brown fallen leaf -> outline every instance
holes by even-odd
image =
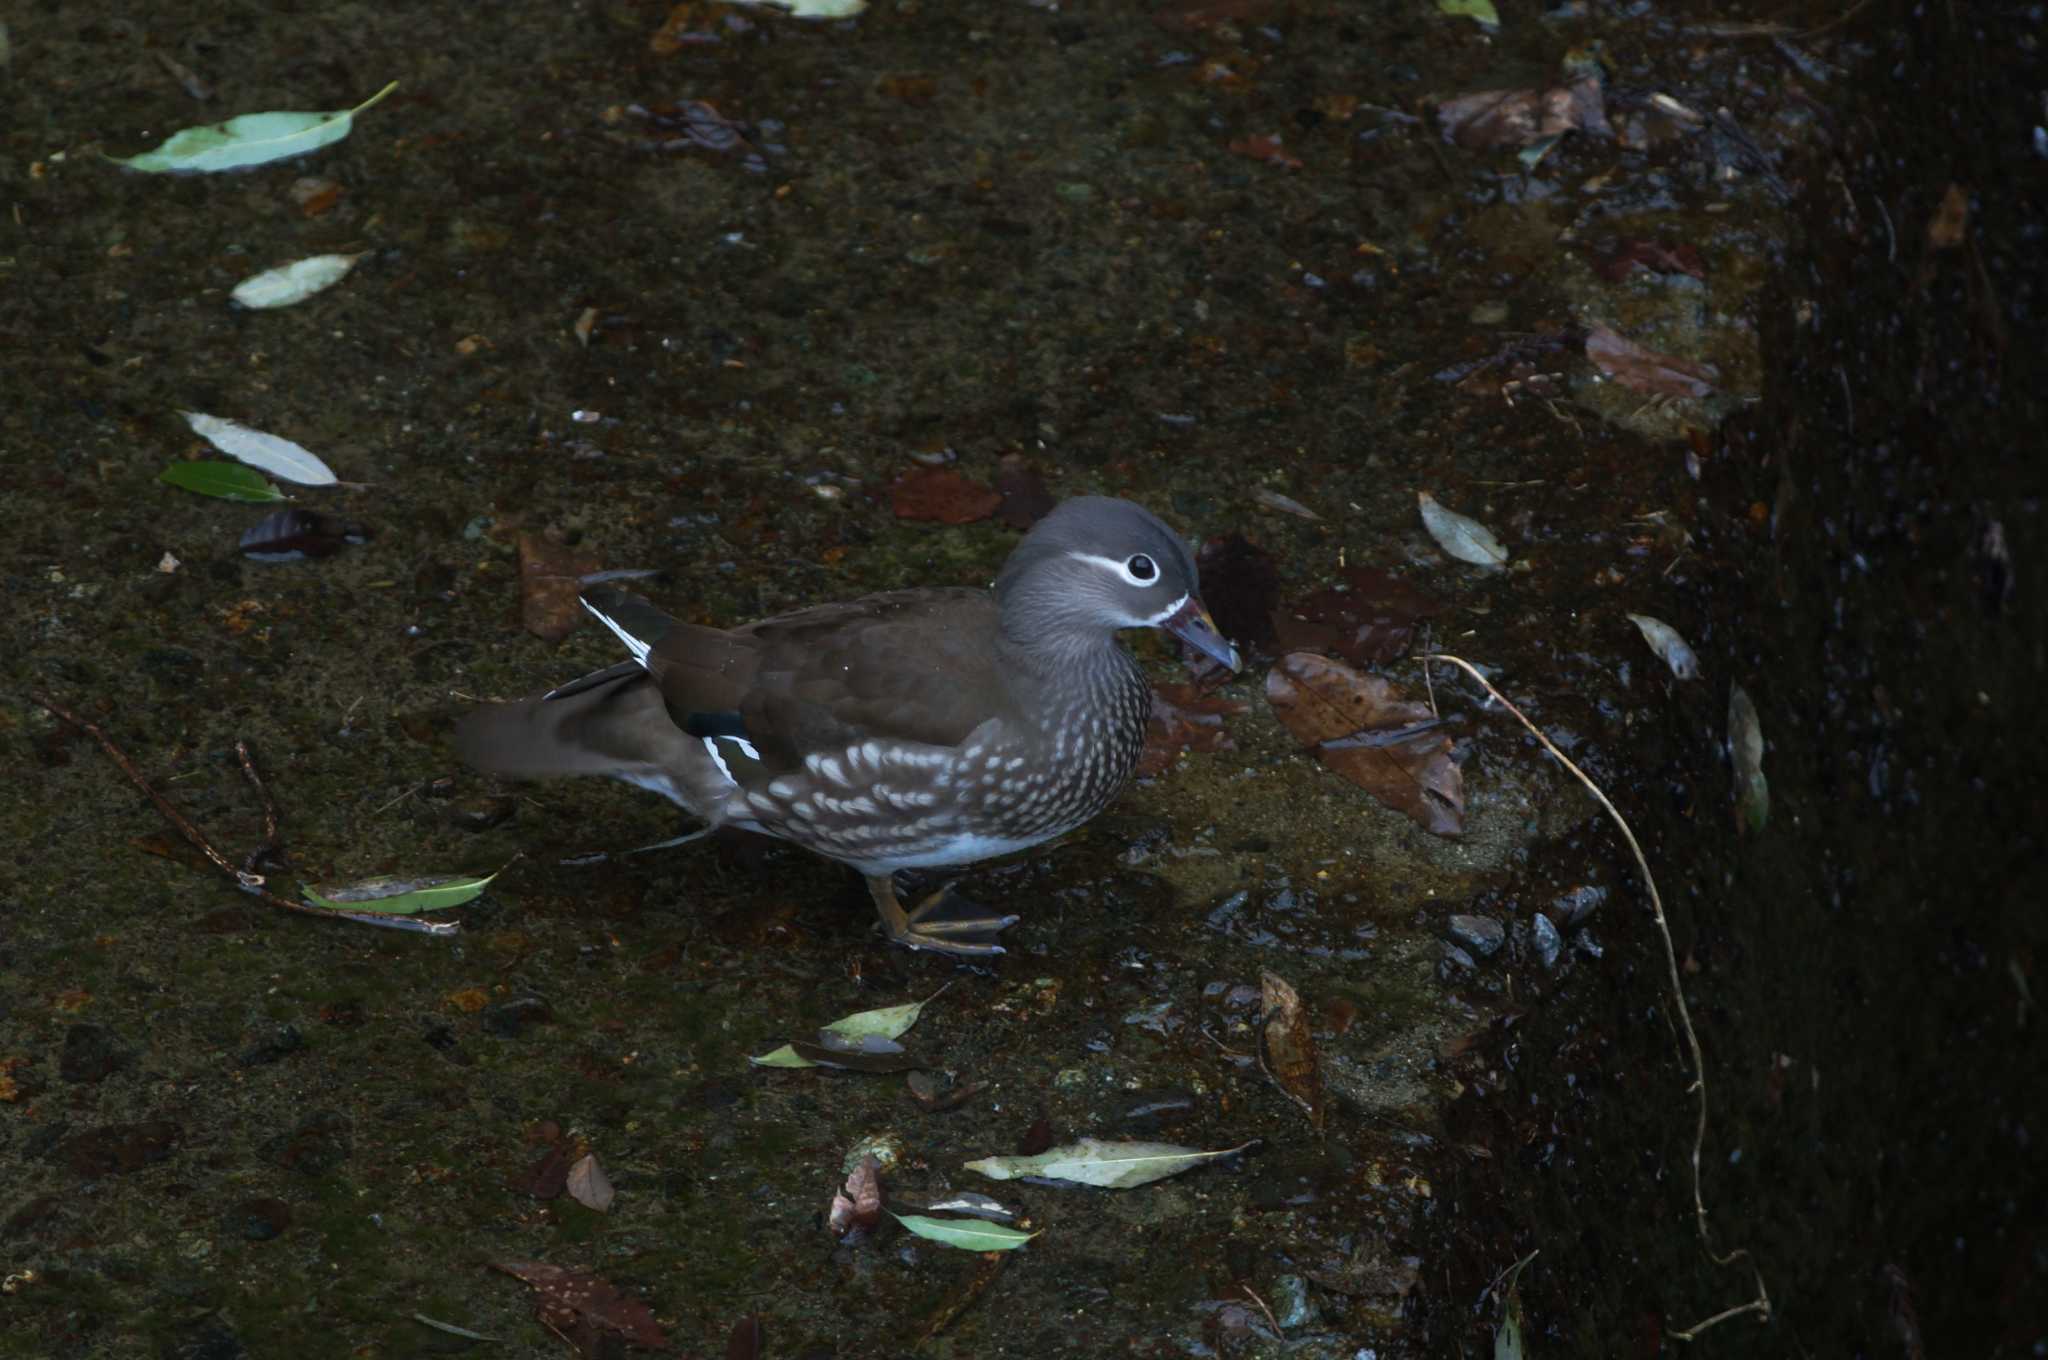
[[[950,468],[919,468],[893,484],[891,495],[893,512],[898,519],[960,525],[988,519],[1002,503],[1002,494],[990,487],[972,480]]]
[[[867,1155],[846,1178],[843,1190],[835,1193],[828,1214],[828,1227],[835,1237],[843,1241],[870,1233],[878,1226],[883,1211],[878,1176],[879,1164],[872,1155]]]
[[[1261,971],[1261,1006],[1260,1063],[1279,1089],[1308,1113],[1312,1126],[1320,1132],[1325,1122],[1324,1092],[1318,1057],[1306,1011],[1295,988],[1272,971]]]
[[[575,1201],[599,1213],[607,1212],[614,1201],[616,1192],[594,1154],[586,1153],[569,1167],[566,1178],[566,1191]]]
[[[1334,652],[1360,666],[1386,663],[1407,653],[1417,624],[1442,612],[1443,604],[1429,593],[1376,567],[1350,567],[1341,572],[1337,583],[1273,612],[1278,645],[1292,651]]]
[[[1025,530],[1050,511],[1056,502],[1037,471],[1022,454],[1004,454],[999,462],[995,488],[1001,497],[1000,518],[1013,529]]]
[[[1704,265],[1697,249],[1688,244],[1676,244],[1631,238],[1623,241],[1611,255],[1594,254],[1593,268],[1604,278],[1617,282],[1639,269],[1653,273],[1686,275],[1703,280],[1706,276]]]
[[[548,642],[559,642],[583,620],[585,614],[579,602],[581,577],[597,570],[597,559],[536,534],[521,534],[518,539],[521,622],[526,630]]]
[[[1338,661],[1308,652],[1291,652],[1281,658],[1267,677],[1266,696],[1285,728],[1329,768],[1433,833],[1447,836],[1461,834],[1463,805],[1462,772],[1450,756],[1451,737],[1433,729],[1434,719],[1426,705],[1404,698],[1391,683]]]
[[[1704,398],[1714,394],[1719,375],[1714,366],[1647,350],[1606,327],[1597,324],[1588,332],[1584,352],[1610,377],[1631,390],[1651,396]]]
[[[1524,146],[1576,129],[1596,136],[1611,137],[1613,132],[1604,114],[1604,97],[1599,79],[1591,75],[1548,89],[1525,88],[1476,91],[1441,101],[1435,110],[1445,138],[1470,149]]]
[[[535,1261],[490,1262],[491,1267],[525,1282],[537,1292],[536,1318],[565,1335],[585,1354],[597,1353],[605,1333],[617,1336],[630,1345],[650,1349],[666,1348],[669,1341],[658,1325],[652,1310],[644,1303],[621,1292],[609,1282],[587,1272]]]
[[[1145,742],[1136,772],[1139,777],[1153,777],[1170,767],[1182,750],[1206,753],[1235,748],[1224,726],[1225,717],[1245,712],[1248,706],[1240,701],[1202,693],[1196,685],[1171,683],[1154,686]]]

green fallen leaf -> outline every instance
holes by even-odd
[[[742,3],[785,12],[792,17],[804,19],[841,19],[856,16],[865,10],[868,0],[741,0]]]
[[[979,1220],[946,1220],[917,1215],[902,1215],[890,1212],[909,1231],[919,1237],[968,1250],[979,1251],[1012,1250],[1022,1246],[1038,1234]]]
[[[1437,0],[1437,5],[1441,13],[1453,17],[1468,17],[1485,26],[1496,28],[1500,26],[1500,20],[1492,0]]]
[[[851,1014],[824,1026],[821,1031],[848,1040],[857,1040],[871,1036],[893,1040],[905,1033],[914,1025],[925,1007],[947,988],[943,987],[923,1001]],[[762,1057],[748,1059],[753,1065],[792,1068],[818,1066],[786,1045]]]
[[[208,496],[239,502],[262,503],[279,502],[286,499],[284,494],[253,468],[233,463],[210,460],[194,460],[173,463],[160,474],[159,480],[167,484]]]
[[[436,876],[420,878],[377,877],[325,890],[324,894],[302,884],[301,895],[315,906],[366,913],[409,915],[463,905],[477,897],[497,873],[485,876]]]
[[[1253,1145],[1249,1142],[1234,1148],[1208,1151],[1161,1143],[1104,1141],[1085,1137],[1074,1143],[1034,1156],[992,1157],[966,1163],[964,1168],[1001,1181],[1026,1176],[1069,1181],[1102,1188],[1131,1188],[1181,1173],[1201,1163],[1233,1155]]]
[[[346,138],[352,129],[354,118],[387,97],[399,84],[395,81],[353,109],[331,112],[284,111],[244,114],[218,124],[190,127],[175,133],[153,150],[129,158],[105,157],[114,163],[148,173],[205,173],[258,166],[307,153]]]

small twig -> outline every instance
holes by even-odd
[[[264,840],[245,857],[242,873],[252,875],[258,865],[274,857],[282,859],[280,844],[280,821],[276,804],[255,766],[252,754],[245,740],[237,740],[236,751],[243,772],[256,791],[262,804],[264,813]]]
[[[955,1321],[982,1295],[1001,1272],[1008,1260],[1008,1253],[1002,1252],[982,1252],[983,1261],[962,1290],[940,1307],[919,1338],[919,1349],[934,1340]]]
[[[102,729],[45,695],[31,691],[30,699],[55,717],[93,738],[123,773],[147,796],[160,813],[225,876],[241,890],[270,906],[293,913],[332,920],[338,917],[362,923],[431,934],[452,934],[459,928],[453,923],[427,922],[405,917],[337,911],[290,900],[267,890],[265,877],[247,868],[239,869],[184,814],[163,797],[129,757]],[[276,810],[256,773],[245,743],[238,743],[237,750],[247,774],[263,796],[270,843],[276,840]],[[263,847],[249,857],[252,864]]]
[[[1475,1301],[1472,1309],[1476,1314],[1485,1304],[1488,1299],[1496,1296],[1504,1281],[1511,1290],[1520,1271],[1536,1258],[1541,1249],[1537,1248],[1509,1266],[1503,1267]]]
[[[1277,1338],[1284,1339],[1285,1333],[1268,1305],[1248,1284],[1240,1282],[1240,1288],[1259,1308],[1271,1326]]]
[[[1694,1144],[1690,1158],[1696,1227],[1704,1252],[1716,1265],[1727,1266],[1749,1258],[1748,1250],[1739,1248],[1724,1254],[1715,1251],[1709,1231],[1701,1184],[1701,1157],[1706,1131],[1708,1102],[1703,1051],[1685,1001],[1677,956],[1660,896],[1646,858],[1629,824],[1597,784],[1564,754],[1537,725],[1486,680],[1474,665],[1451,654],[1431,653],[1420,657],[1421,662],[1443,661],[1464,670],[1524,725],[1549,753],[1587,788],[1620,830],[1638,866],[1665,952],[1673,1007],[1680,1022],[1695,1076],[1690,1088],[1698,1097]],[[1668,1333],[1687,1341],[1710,1327],[1745,1312],[1755,1312],[1765,1321],[1771,1316],[1770,1301],[1761,1272],[1752,1263],[1758,1294],[1751,1302],[1721,1312],[1687,1330]]]

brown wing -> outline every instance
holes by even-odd
[[[998,667],[996,603],[986,592],[962,589],[896,592],[806,610],[729,631],[673,623],[647,660],[677,725],[696,735],[745,737],[759,759],[734,761],[733,775],[746,787],[803,768],[806,753],[834,752],[864,740],[954,746],[986,719],[1010,715],[1009,692]]]

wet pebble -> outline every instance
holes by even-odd
[[[181,1127],[172,1121],[159,1120],[107,1126],[77,1135],[61,1144],[60,1153],[72,1170],[81,1176],[90,1177],[131,1172],[169,1157],[182,1137]]]
[[[281,1199],[260,1197],[244,1200],[229,1210],[225,1220],[227,1230],[251,1241],[269,1241],[281,1235],[290,1225],[292,1216],[289,1205]]]
[[[261,1037],[239,1055],[237,1062],[244,1067],[255,1067],[275,1062],[305,1048],[305,1042],[299,1030],[294,1026],[288,1024],[277,1027],[272,1033]]]
[[[1454,914],[1446,921],[1446,930],[1454,941],[1480,957],[1490,957],[1499,949],[1505,938],[1505,930],[1501,923],[1489,917],[1467,914]]]
[[[1196,1096],[1185,1090],[1174,1089],[1136,1092],[1121,1114],[1121,1124],[1130,1133],[1147,1136],[1173,1128],[1187,1121],[1197,1112]]]
[[[1311,1297],[1307,1281],[1302,1276],[1289,1274],[1277,1277],[1272,1282],[1268,1302],[1281,1328],[1286,1331],[1315,1326],[1321,1322],[1319,1310]]]
[[[1476,969],[1476,963],[1466,951],[1454,944],[1444,942],[1441,946],[1441,960],[1439,966],[1439,975],[1447,977],[1459,971],[1470,971]]]
[[[1534,916],[1532,924],[1532,938],[1540,962],[1546,970],[1554,970],[1561,954],[1562,941],[1557,929],[1546,915],[1539,913]]]
[[[543,999],[532,995],[514,998],[488,1007],[481,1013],[480,1022],[486,1032],[502,1038],[516,1038],[530,1025],[549,1022],[552,1018],[551,1008]]]
[[[1579,885],[1553,901],[1550,914],[1558,921],[1568,926],[1578,923],[1600,905],[1608,895],[1608,891],[1604,886],[1590,885]]]
[[[312,1177],[324,1176],[339,1169],[352,1154],[352,1124],[346,1116],[332,1110],[312,1112],[290,1131],[265,1140],[258,1149],[261,1156],[274,1165]]]
[[[1578,952],[1589,958],[1598,959],[1604,956],[1604,948],[1589,929],[1580,929],[1573,938],[1573,943]]]
[[[93,1024],[75,1024],[67,1030],[58,1065],[60,1075],[65,1081],[77,1084],[96,1084],[128,1064],[134,1054],[111,1030]]]

